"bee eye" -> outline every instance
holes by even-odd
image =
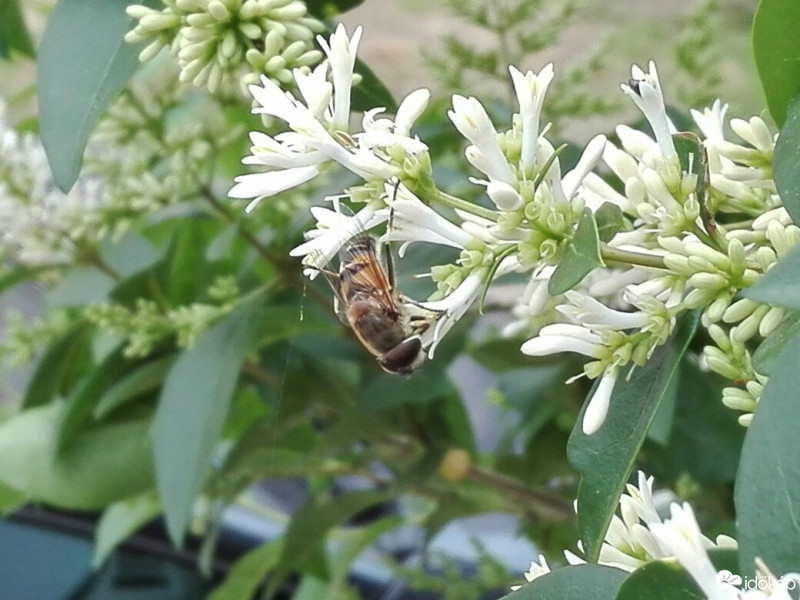
[[[390,373],[397,374],[409,374],[413,372],[417,369],[424,359],[421,339],[417,336],[413,336],[401,342],[393,348],[378,358],[379,363],[383,369]]]

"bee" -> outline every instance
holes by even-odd
[[[431,326],[431,316],[423,313],[431,311],[410,311],[408,304],[415,304],[400,294],[396,285],[393,261],[390,252],[386,251],[386,266],[381,262],[376,249],[376,240],[361,228],[339,251],[339,273],[329,271],[318,257],[311,256],[312,268],[324,274],[335,293],[334,307],[339,318],[352,329],[361,344],[374,356],[384,371],[392,374],[409,375],[421,366],[426,356],[421,335]],[[356,217],[347,207],[341,206],[340,211],[349,216]]]

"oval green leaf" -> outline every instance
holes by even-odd
[[[800,463],[800,399],[797,383],[797,370],[800,363],[800,338],[794,338],[775,362],[773,372],[764,390],[745,438],[735,488],[735,502],[737,518],[737,538],[739,542],[741,574],[753,573],[755,557],[760,557],[774,573],[800,572]]]
[[[118,546],[139,529],[157,516],[160,512],[160,504],[154,491],[150,490],[144,494],[117,502],[106,508],[101,517],[95,532],[95,543],[92,565],[95,569],[100,567],[108,557]]]
[[[237,561],[230,570],[225,580],[209,594],[208,600],[251,600],[257,588],[267,573],[275,567],[281,555],[283,540],[279,539],[257,547],[250,551]]]
[[[581,282],[586,275],[596,268],[604,264],[600,254],[599,235],[597,224],[591,211],[587,208],[583,212],[574,235],[566,247],[564,255],[552,275],[548,283],[548,292],[553,296],[561,294],[571,289]]]
[[[297,571],[317,576],[324,579],[328,577],[327,561],[325,557],[325,542],[328,532],[370,506],[390,500],[393,496],[392,490],[364,490],[335,496],[323,495],[312,498],[295,512],[285,534],[283,550],[280,560],[269,582],[267,597],[276,589],[289,573]]]
[[[672,338],[664,345],[658,348],[645,366],[635,369],[629,381],[621,374],[611,398],[608,414],[602,427],[594,434],[586,435],[581,428],[585,404],[570,437],[567,450],[568,461],[582,474],[577,496],[578,510],[578,523],[587,561],[594,562],[598,558],[602,542],[621,494],[633,468],[634,463],[663,397],[699,322],[699,314],[692,313],[681,320]]]
[[[63,412],[58,402],[25,411],[0,424],[0,454],[4,457],[0,464],[0,481],[22,493],[28,499],[71,510],[98,510],[115,501],[141,493],[153,485],[150,447],[147,436],[148,419],[127,420],[110,423],[81,430],[66,450],[56,455],[56,438]]]
[[[800,38],[797,34],[797,26],[800,21],[800,4],[795,0],[761,0],[754,16],[752,31],[752,47],[757,69],[770,113],[778,127],[783,126],[789,101],[800,85]]]
[[[786,316],[779,326],[765,339],[760,344],[753,354],[752,359],[752,363],[754,368],[758,373],[769,376],[771,373],[773,363],[778,357],[790,341],[800,334],[800,313],[796,312],[792,312]]]
[[[796,311],[800,310],[800,245],[791,250],[779,260],[779,262],[760,278],[754,286],[742,290],[741,295],[746,298],[761,302],[785,307]]]
[[[35,57],[35,51],[19,5],[18,0],[3,0],[0,4],[0,57],[7,59],[11,57],[12,50],[26,56]]]
[[[251,347],[253,322],[262,296],[256,295],[246,301],[214,327],[205,332],[194,346],[181,354],[167,376],[163,386],[157,411],[151,427],[158,489],[162,500],[168,531],[174,544],[180,546],[190,517],[195,497],[202,487],[211,459],[211,455],[221,433],[243,362]]]
[[[800,171],[798,167],[800,163],[800,94],[795,94],[791,99],[788,105],[786,118],[775,146],[773,157],[773,175],[776,187],[785,208],[795,223],[800,223]]]
[[[101,113],[124,87],[137,68],[139,47],[127,44],[123,38],[132,23],[125,11],[130,0],[59,0],[49,18],[40,47],[37,71],[40,133],[55,183],[62,191],[68,192],[78,178],[87,141]],[[155,5],[154,0],[143,0],[143,4]]]
[[[615,568],[591,564],[585,564],[560,568],[538,578],[515,591],[503,597],[502,600],[613,600],[628,574],[624,571]]]

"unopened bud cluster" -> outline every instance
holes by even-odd
[[[126,12],[138,22],[125,38],[128,43],[147,43],[139,56],[142,62],[151,60],[166,46],[176,58],[180,69],[180,81],[208,89],[212,95],[245,96],[247,84],[257,82],[261,74],[283,84],[291,83],[293,68],[307,69],[322,60],[322,53],[313,46],[314,35],[325,28],[320,21],[308,15],[305,3],[300,0],[164,0],[165,7],[157,9],[138,4],[129,6]]]

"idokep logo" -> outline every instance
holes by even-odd
[[[800,577],[795,574],[791,574],[785,577],[775,577],[771,575],[766,575],[758,574],[753,577],[747,577],[743,578],[739,575],[735,574],[728,570],[722,570],[717,573],[716,578],[717,582],[721,585],[726,585],[739,588],[742,590],[757,590],[762,591],[773,590],[780,590],[789,591],[800,590]],[[796,597],[793,592],[792,597]]]
[[[717,573],[716,579],[719,584],[725,583],[733,586],[741,586],[742,582],[742,577],[738,575],[734,574],[728,570],[722,570]]]

